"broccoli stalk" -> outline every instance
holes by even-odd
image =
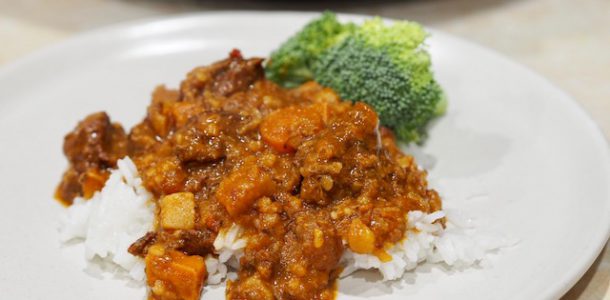
[[[387,25],[379,18],[370,19],[358,27],[352,24],[340,25],[332,13],[324,13],[321,18],[310,23],[299,33],[283,45],[272,55],[268,70],[268,78],[286,87],[292,87],[308,80],[312,79],[324,86],[332,88],[345,100],[362,101],[372,106],[377,111],[382,125],[393,129],[398,137],[405,142],[421,142],[425,135],[425,129],[430,120],[444,113],[446,106],[446,101],[443,91],[433,77],[430,58],[424,46],[427,33],[418,23],[403,21]],[[333,28],[344,28],[341,30],[327,30]]]

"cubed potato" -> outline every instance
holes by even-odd
[[[245,163],[226,177],[219,185],[215,193],[215,197],[226,209],[231,216],[235,217],[247,211],[257,199],[268,194],[273,191],[274,185],[273,181],[269,175],[254,163]]]
[[[178,193],[175,193],[165,196],[159,201],[160,209],[160,225],[165,229],[193,229],[195,224],[195,202],[194,195],[189,192],[182,192]]]
[[[199,255],[189,256],[174,250],[166,250],[160,245],[153,245],[150,249],[145,259],[147,283],[151,290],[151,299],[160,300],[180,299],[185,300],[199,300],[204,282],[207,277],[207,273],[204,259]]]

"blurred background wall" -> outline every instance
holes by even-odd
[[[0,0],[0,39],[4,41],[0,53],[0,63],[16,58],[49,43],[60,40],[77,32],[118,22],[142,18],[191,12],[222,10],[293,10],[316,11],[330,9],[340,12],[380,15],[386,17],[416,20],[428,26],[452,33],[494,49],[538,71],[579,100],[610,138],[610,32],[610,0],[415,0],[409,1],[389,0],[367,1],[363,0],[339,1],[221,0],[51,0]]]

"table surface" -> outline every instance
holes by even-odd
[[[0,51],[0,66],[50,44],[55,43],[80,32],[113,23],[141,18],[200,11],[227,10],[297,10],[318,11],[326,9],[342,12],[367,14],[395,18],[415,20],[431,27],[460,36],[496,50],[542,74],[571,95],[584,107],[610,140],[610,31],[610,0],[430,0],[408,1],[389,0],[375,1],[355,0],[347,3],[339,1],[307,1],[303,3],[293,3],[289,1],[255,0],[224,1],[200,0],[0,0],[0,40],[4,41]],[[610,299],[610,245],[607,246],[584,276],[562,299],[576,299]]]

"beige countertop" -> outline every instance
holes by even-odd
[[[308,1],[303,4],[295,4],[288,1],[258,0],[223,1],[197,0],[0,0],[0,40],[4,41],[0,50],[0,66],[50,44],[58,42],[79,32],[113,23],[147,17],[199,11],[222,10],[318,10],[329,9],[341,12],[360,13],[415,20],[434,28],[457,35],[494,49],[542,74],[571,95],[584,107],[610,140],[610,0],[434,0],[404,1],[392,0],[370,1],[359,0],[346,2],[336,1]],[[610,299],[610,251],[608,246],[581,280],[566,295],[563,299]]]

